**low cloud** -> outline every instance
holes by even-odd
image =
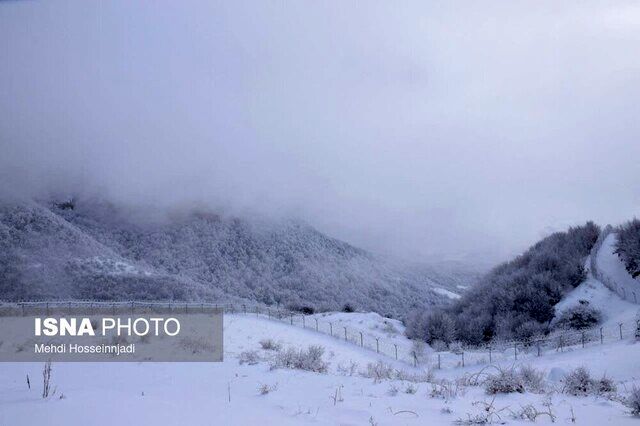
[[[0,175],[4,192],[101,194],[121,202],[162,207],[198,203],[239,214],[252,212],[298,217],[335,236],[376,251],[420,259],[496,259],[518,251],[548,231],[592,219],[600,223],[618,223],[637,214],[640,203],[640,150],[637,102],[640,97],[640,7],[634,1],[609,4],[598,2],[482,3],[433,4],[422,2],[389,3],[301,2],[107,2],[78,1],[61,4],[54,2],[1,2],[0,33],[3,60],[0,69]]]

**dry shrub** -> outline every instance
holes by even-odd
[[[632,415],[636,416],[640,416],[640,388],[634,387],[629,395],[625,400],[625,405],[629,408]]]
[[[485,381],[484,386],[487,394],[492,395],[503,393],[524,393],[525,389],[524,382],[514,369],[500,369],[497,374],[489,375]]]
[[[374,363],[368,363],[366,372],[361,373],[363,376],[369,378],[373,378],[375,383],[379,383],[384,380],[392,380],[395,376],[395,371],[392,366],[381,361]]]
[[[433,381],[433,372],[430,370],[415,373],[411,373],[400,369],[396,369],[391,365],[378,360],[376,363],[368,363],[366,371],[360,371],[359,376],[367,378],[372,378],[376,384],[386,380],[396,380],[407,381],[413,383],[421,383]]]
[[[452,381],[445,379],[435,382],[431,383],[432,388],[429,396],[432,398],[444,399],[446,401],[456,398],[460,395],[464,394],[465,388],[463,381],[455,380],[457,381]]]
[[[544,372],[537,370],[530,366],[521,366],[518,372],[524,386],[527,391],[536,393],[540,393],[544,392],[545,388]]]
[[[411,383],[409,383],[405,388],[404,392],[407,394],[416,394],[418,390],[418,386],[415,385]]]
[[[247,351],[242,351],[238,357],[239,362],[242,366],[242,364],[254,365],[261,361],[261,359],[257,351],[255,350],[251,350]]]
[[[277,383],[274,385],[262,384],[258,386],[258,391],[260,395],[266,395],[276,390],[277,390],[278,385]]]
[[[269,338],[270,339],[264,339],[259,342],[260,345],[263,350],[281,351],[282,345],[279,343]]]
[[[434,380],[434,374],[432,368],[425,371],[417,373],[412,373],[402,370],[397,369],[395,372],[395,378],[398,380],[406,381],[414,383],[421,383],[430,382]]]
[[[589,371],[584,367],[578,367],[567,374],[564,379],[563,392],[575,396],[585,396],[593,392],[593,383]]]
[[[316,345],[310,345],[306,350],[290,348],[284,351],[277,352],[271,363],[271,369],[283,368],[296,369],[321,373],[326,373],[328,368],[329,363],[322,359],[325,350],[324,347]]]
[[[388,395],[391,396],[395,396],[397,395],[399,391],[398,387],[394,384],[391,384],[387,392]]]
[[[617,386],[613,380],[604,376],[599,379],[593,379],[588,370],[584,367],[578,367],[567,374],[564,378],[562,392],[575,396],[602,395],[606,396],[613,394],[617,391]]]
[[[610,378],[604,376],[600,379],[595,381],[594,384],[595,390],[598,394],[602,395],[611,394],[615,393],[617,390],[617,386],[614,381]]]
[[[352,376],[357,373],[358,369],[358,363],[354,361],[349,361],[351,362],[347,365],[339,364],[337,367],[337,372],[342,375],[347,376]]]

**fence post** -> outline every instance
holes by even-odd
[[[329,322],[330,328],[330,334],[333,338],[333,329],[332,322]]]
[[[604,328],[600,327],[600,336],[601,344],[603,344],[603,329]]]
[[[319,331],[318,323],[318,319],[316,318],[314,318],[315,321],[316,331]]]
[[[517,349],[517,342],[514,342],[514,352],[515,360],[519,359],[518,358]]]
[[[622,328],[623,324],[621,323],[619,323],[620,339],[621,340],[623,339],[622,330]]]
[[[461,352],[462,364],[463,369],[465,366],[465,364],[464,351]]]
[[[188,305],[189,304],[185,303],[185,313],[188,313]]]
[[[359,332],[360,336],[360,339],[361,347],[363,347],[363,333],[361,332]]]
[[[438,353],[438,369],[441,369],[441,355],[442,354]]]
[[[346,342],[347,340],[347,328],[345,327],[343,327],[344,331],[344,338]]]
[[[537,356],[540,357],[541,355],[540,346],[540,342],[538,339],[537,344]]]
[[[271,317],[270,308],[267,308],[268,318],[270,319]]]
[[[398,357],[397,344],[394,344],[395,350],[395,359],[398,360]]]
[[[489,347],[489,362],[492,363],[492,349],[490,344]]]
[[[293,314],[290,314],[290,324],[293,325]]]
[[[413,351],[412,354],[413,354],[414,362],[414,367],[417,367],[417,355],[415,351]]]
[[[303,328],[306,328],[305,317],[305,315],[302,315]]]
[[[585,333],[583,330],[581,333],[581,338],[582,348],[586,347],[585,346]]]
[[[379,338],[376,338],[376,352],[379,353]]]
[[[247,312],[246,309],[246,305],[244,304],[242,305],[244,314],[248,313]]]
[[[562,333],[559,337],[560,343],[560,351],[563,352],[563,344],[564,344],[563,340],[563,336]]]

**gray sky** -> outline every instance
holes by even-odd
[[[419,259],[458,258],[477,255],[492,260],[520,250],[548,232],[592,219],[600,223],[618,223],[640,212],[640,2],[541,1],[477,2],[235,1],[85,1],[0,1],[0,178],[3,186],[36,193],[49,190],[99,192],[121,201],[168,206],[199,202],[236,213],[254,212],[302,218],[327,233],[376,251]]]

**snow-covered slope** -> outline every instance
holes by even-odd
[[[399,359],[410,359],[408,355],[412,348],[412,341],[405,336],[405,327],[401,321],[384,317],[376,313],[371,312],[365,313],[328,312],[309,316],[308,324],[313,327],[313,319],[317,319],[320,326],[320,330],[326,332],[327,324],[331,323],[335,331],[335,335],[342,337],[346,326],[349,339],[357,345],[360,342],[358,333],[363,332],[362,341],[364,346],[373,350],[376,348],[376,339],[378,339],[378,349],[384,354],[393,356],[395,352],[394,343],[398,349]]]
[[[188,277],[178,276],[151,268],[136,260],[124,257],[114,249],[93,237],[50,210],[36,203],[35,202],[0,203],[0,299],[19,300],[33,300],[65,297],[103,299],[129,298],[134,299],[159,298],[192,299],[216,295],[215,290],[208,289]]]
[[[460,294],[452,292],[452,291],[437,287],[432,290],[435,292],[451,299],[458,299],[462,296]]]
[[[590,305],[600,310],[603,316],[603,321],[601,325],[605,327],[611,327],[621,323],[631,323],[637,318],[640,311],[640,306],[622,299],[603,284],[591,276],[590,277],[564,297],[562,301],[555,306],[556,310],[556,317],[569,308],[579,305],[581,300],[588,301]]]
[[[366,365],[382,359],[374,353],[315,332],[252,316],[228,315],[225,319],[225,360],[221,363],[106,363],[54,364],[52,381],[57,390],[55,396],[44,401],[40,396],[41,364],[0,364],[0,424],[15,426],[42,424],[71,426],[128,424],[161,426],[166,425],[331,425],[450,425],[455,421],[486,413],[485,403],[493,403],[502,420],[511,424],[531,424],[527,420],[513,418],[512,414],[530,405],[541,411],[550,406],[558,424],[576,423],[583,425],[635,425],[638,421],[627,414],[621,403],[604,397],[576,397],[556,392],[537,394],[531,393],[487,396],[482,387],[459,385],[457,394],[444,399],[432,394],[433,386],[428,383],[411,384],[405,380],[384,380],[380,382],[339,369],[337,365],[358,363],[357,370],[366,370]],[[547,391],[560,387],[557,379],[576,366],[585,365],[598,377],[605,373],[616,381],[623,395],[640,377],[640,365],[636,361],[640,355],[640,345],[626,341],[612,345],[556,354],[526,361],[544,372],[548,380]],[[294,346],[300,348],[313,344],[325,346],[325,359],[331,363],[327,374],[281,369],[271,370],[266,362],[240,365],[237,358],[242,351],[256,350],[263,359],[271,356],[269,351],[260,349],[259,340],[271,338],[282,343],[284,347]],[[455,379],[480,370],[479,366],[437,372],[434,381],[444,378]],[[539,416],[536,424],[551,424],[549,417]],[[259,389],[264,384],[271,390],[263,395]],[[26,376],[31,378],[32,390],[27,389]],[[411,385],[416,393],[407,392]]]
[[[596,261],[597,270],[594,274],[601,279],[606,285],[626,299],[635,303],[640,303],[640,280],[633,278],[627,271],[623,262],[615,253],[616,233],[610,232],[606,237],[598,251]]]

